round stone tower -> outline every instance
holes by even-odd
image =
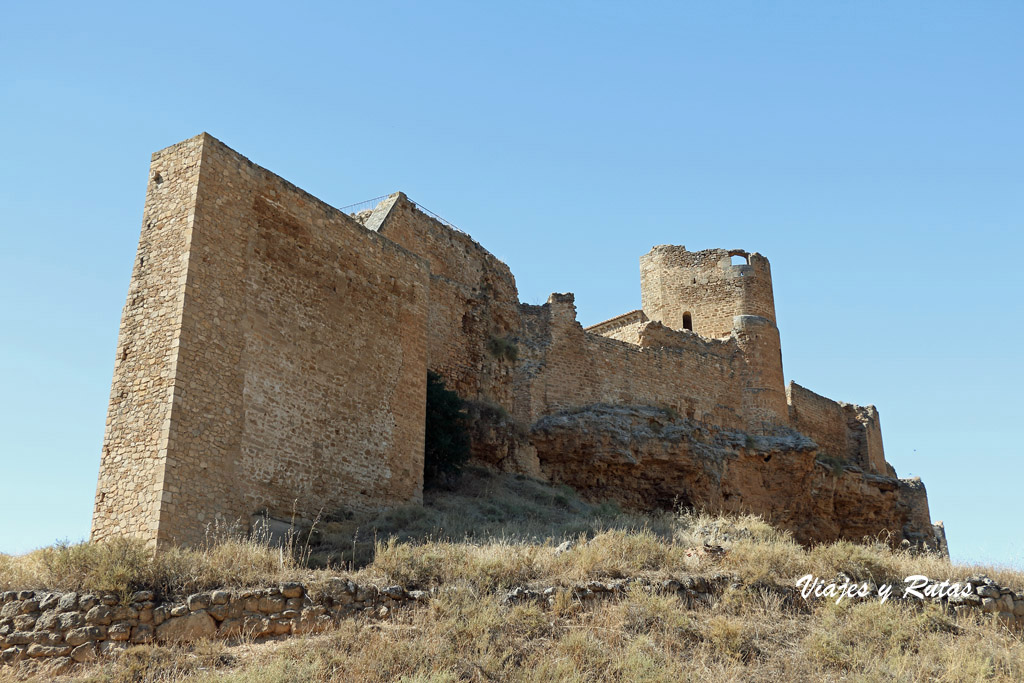
[[[780,338],[776,323],[770,264],[761,254],[721,249],[689,252],[683,246],[659,245],[641,258],[641,288],[643,313],[650,319],[677,330],[688,330],[707,338],[734,337],[745,356],[747,369],[743,383],[743,404],[748,426],[752,431],[762,432],[774,425],[789,424],[782,367]]]
[[[770,266],[767,259],[759,254],[736,250],[708,250],[690,253],[682,246],[659,245],[641,258],[641,276],[642,308],[647,317],[678,330],[689,329],[704,337],[717,338],[729,336],[733,328],[733,318],[738,315],[757,315],[776,323]]]

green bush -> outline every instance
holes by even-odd
[[[458,394],[447,389],[440,374],[428,371],[427,386],[424,466],[424,484],[434,486],[446,483],[458,476],[470,455],[470,444],[465,403]]]
[[[514,362],[518,357],[518,347],[515,342],[508,338],[491,337],[487,345],[488,351],[493,357]]]

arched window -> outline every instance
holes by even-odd
[[[691,331],[693,330],[692,319],[691,313],[685,312],[683,315],[683,328],[687,330]]]

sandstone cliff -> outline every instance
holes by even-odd
[[[611,499],[635,509],[690,507],[704,508],[714,512],[751,512],[793,532],[798,542],[809,543],[880,536],[893,543],[904,541],[943,552],[946,546],[941,530],[931,527],[923,484],[918,479],[908,480],[865,472],[855,465],[821,461],[817,445],[806,436],[781,426],[768,435],[754,435],[738,430],[714,427],[679,415],[670,410],[646,406],[598,404],[545,416],[532,425],[528,435],[544,476],[571,486],[590,499]]]

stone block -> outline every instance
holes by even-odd
[[[199,610],[183,616],[173,617],[157,627],[156,635],[158,640],[164,642],[184,642],[213,637],[217,634],[217,625],[214,619],[204,610]]]
[[[95,661],[97,658],[97,649],[95,643],[89,642],[75,647],[71,652],[71,658],[76,662],[82,663]]]

